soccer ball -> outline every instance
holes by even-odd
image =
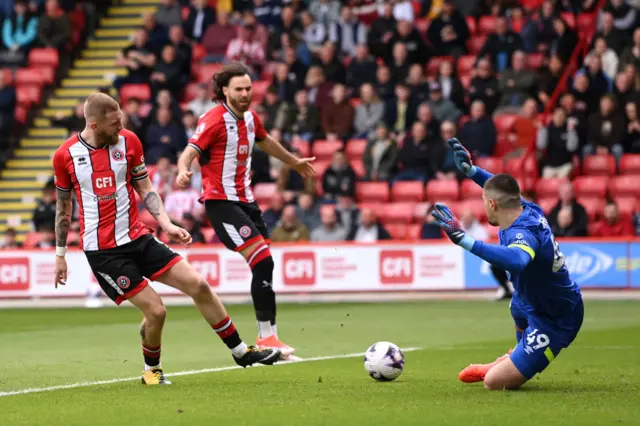
[[[404,356],[399,347],[392,343],[383,341],[384,342],[378,342],[369,347],[365,354],[364,361],[364,366],[369,375],[376,380],[381,381],[390,381],[394,380],[401,375],[404,367]]]

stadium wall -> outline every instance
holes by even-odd
[[[384,243],[368,245],[344,244],[311,244],[273,245],[272,252],[275,264],[274,289],[281,294],[333,294],[492,289],[496,286],[487,264],[469,253],[451,243]],[[71,250],[67,256],[69,269],[67,286],[54,289],[54,253],[45,249],[37,251],[16,250],[0,252],[0,299],[13,299],[83,297],[97,284],[82,252]],[[640,288],[640,240],[585,240],[561,240],[561,248],[570,271],[583,288],[616,289]],[[250,271],[242,257],[221,247],[177,249],[205,277],[220,295],[246,295],[249,291]],[[178,295],[178,291],[157,282],[153,286],[163,295]]]

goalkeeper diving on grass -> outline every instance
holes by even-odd
[[[473,364],[460,372],[459,379],[467,383],[484,381],[484,387],[490,390],[517,389],[538,373],[542,372],[558,355],[560,351],[570,345],[580,330],[583,321],[584,309],[580,288],[571,278],[558,244],[555,240],[542,210],[537,204],[525,201],[521,196],[518,183],[512,176],[505,174],[494,175],[474,165],[470,154],[456,138],[448,140],[449,146],[453,149],[455,162],[458,169],[483,188],[484,207],[490,224],[499,227],[499,245],[476,241],[464,232],[458,220],[446,205],[436,204],[431,213],[437,223],[454,243],[491,264],[503,269],[509,274],[515,290],[511,301],[510,310],[515,323],[517,344],[513,350],[489,364]]]

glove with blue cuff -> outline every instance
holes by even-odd
[[[454,155],[454,160],[457,168],[462,172],[469,177],[473,176],[477,170],[472,161],[471,156],[469,152],[462,144],[457,138],[452,138],[447,141],[449,146],[453,149]]]
[[[474,239],[466,234],[458,220],[448,207],[444,204],[436,203],[431,212],[431,214],[434,218],[437,225],[442,228],[453,243],[462,247],[467,250],[471,250],[475,242]]]

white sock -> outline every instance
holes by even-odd
[[[272,328],[273,334],[277,337],[278,335],[277,328],[276,324],[272,324]]]
[[[269,337],[275,334],[274,330],[270,322],[271,321],[258,321],[259,336],[261,339]]]
[[[144,366],[144,370],[145,372],[152,369],[161,368],[162,368],[160,363],[156,366],[148,366],[145,362]]]
[[[243,341],[239,345],[231,349],[232,353],[235,357],[240,358],[246,353],[248,347],[247,346]]]

